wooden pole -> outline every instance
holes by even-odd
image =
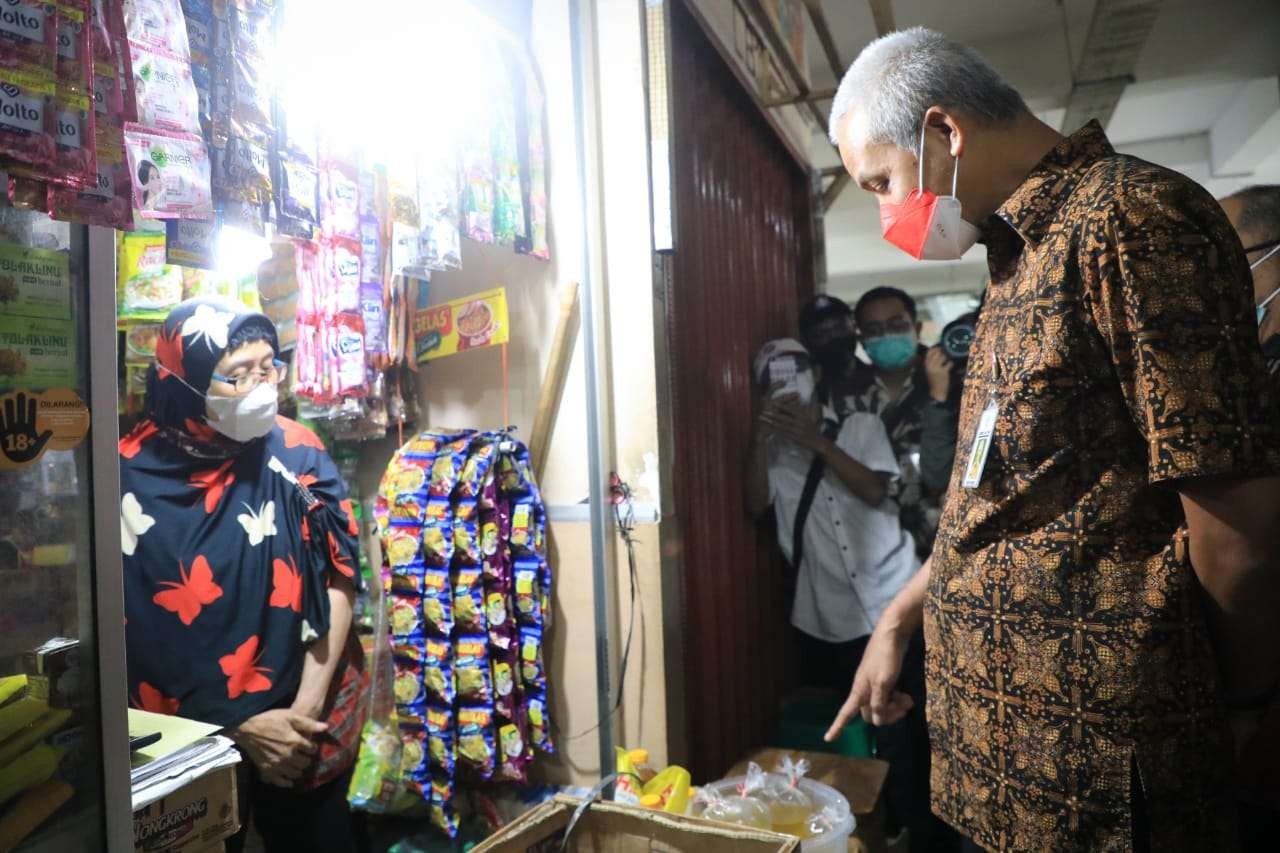
[[[560,406],[570,364],[580,325],[579,284],[571,281],[562,292],[560,316],[550,352],[547,369],[540,392],[537,410],[529,442],[529,446],[536,478],[542,480],[552,432]]]

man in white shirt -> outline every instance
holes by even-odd
[[[804,683],[842,691],[857,668],[868,637],[886,606],[920,566],[911,537],[901,527],[897,505],[888,496],[890,483],[900,472],[881,418],[868,412],[849,412],[841,422],[835,410],[813,400],[814,379],[808,351],[796,340],[783,339],[767,343],[756,359],[753,372],[759,388],[768,390],[755,435],[748,501],[755,518],[773,506],[781,552],[797,573],[791,620],[798,633]],[[923,718],[923,642],[916,648],[917,667],[906,666],[899,687],[917,702],[916,712],[897,724],[875,731],[879,753],[892,764],[886,792],[890,836],[905,827],[928,822],[928,747]]]

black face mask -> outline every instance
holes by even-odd
[[[850,335],[832,339],[822,345],[811,349],[814,360],[823,370],[827,375],[840,375],[852,364],[856,354],[857,340],[855,336]]]

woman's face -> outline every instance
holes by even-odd
[[[267,341],[252,341],[241,346],[231,352],[226,353],[214,368],[214,373],[234,380],[247,373],[256,372],[264,373],[272,368],[275,352]],[[214,379],[210,381],[208,392],[209,396],[228,397],[238,396],[234,384]]]

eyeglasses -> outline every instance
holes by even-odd
[[[237,395],[249,394],[261,384],[276,385],[285,377],[287,370],[287,364],[277,359],[273,359],[272,365],[264,370],[248,370],[233,376],[226,376],[215,373],[211,373],[211,379],[233,386]]]
[[[859,323],[859,330],[864,339],[873,339],[888,335],[909,334],[914,331],[914,321],[906,313],[882,322]]]

